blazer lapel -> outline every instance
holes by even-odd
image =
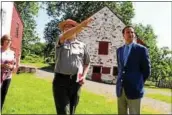
[[[124,46],[123,46],[120,51],[120,62],[123,67],[124,65],[123,54],[124,50]]]

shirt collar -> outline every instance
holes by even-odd
[[[71,41],[65,41],[65,44],[74,44],[79,42],[77,41],[79,40],[75,39]]]
[[[129,46],[130,49],[134,43],[134,42],[131,43],[127,45],[126,43],[125,46]]]

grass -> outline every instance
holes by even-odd
[[[56,114],[54,102],[52,94],[52,86],[50,80],[41,79],[37,77],[33,74],[28,74],[24,74],[14,75],[7,95],[2,114]],[[79,105],[78,106],[76,112],[78,115],[79,113],[86,114],[116,114],[117,112],[117,103],[115,98],[109,98],[107,97],[94,94],[84,89],[82,89],[82,91]],[[155,114],[160,112],[153,109],[155,108],[148,106],[143,106],[142,109],[141,113],[144,114],[150,113]]]
[[[158,100],[163,101],[170,104],[172,103],[172,97],[171,96],[167,96],[162,94],[154,93],[156,94],[147,94],[144,96]]]
[[[22,114],[44,113],[51,114],[55,113],[55,110],[53,100],[51,89],[51,84],[44,80],[34,77],[33,74],[20,74],[17,76],[16,74],[13,78],[11,84],[6,100],[4,107],[3,113],[6,114]],[[47,109],[44,109],[45,108]]]
[[[104,96],[102,96],[95,94],[92,93],[83,89],[82,92],[81,99],[78,107],[76,113],[81,114],[81,113],[84,114],[117,114],[117,100],[114,98],[108,98]],[[156,114],[160,113],[159,111],[155,110],[151,107],[146,106],[142,106],[141,113],[142,114],[149,114],[151,113]]]
[[[147,81],[146,80],[145,86],[145,90],[152,93],[149,93],[145,94],[145,96],[151,98],[162,101],[168,103],[170,103],[171,105],[172,99],[170,94],[170,96],[165,94],[165,93],[172,94],[172,89],[166,88],[160,88],[155,86],[155,82]],[[154,91],[152,92],[150,91]]]

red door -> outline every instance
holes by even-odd
[[[94,81],[101,82],[101,66],[93,66],[92,79]]]

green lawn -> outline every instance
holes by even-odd
[[[33,74],[18,74],[20,75],[15,75],[12,80],[11,85],[8,92],[2,113],[5,114],[54,114],[56,113],[52,93],[52,86],[50,80],[41,79],[37,77]],[[116,98],[110,98],[94,94],[84,89],[82,89],[82,91],[79,105],[78,105],[76,113],[89,114],[116,114],[117,112]],[[143,106],[142,109],[141,113],[145,114],[148,113],[154,114],[161,113],[153,109],[153,107],[147,106]]]
[[[163,101],[167,103],[170,103],[171,105],[172,100],[171,96],[172,96],[172,89],[166,88],[160,88],[153,86],[156,84],[150,81],[146,81],[145,86],[145,90],[148,90],[146,91],[151,93],[148,93],[144,96],[158,100]],[[170,94],[170,95],[166,95],[166,94]],[[151,92],[152,91],[154,92]]]
[[[147,94],[144,96],[158,100],[163,101],[170,104],[172,103],[172,97],[170,96],[163,95],[163,94],[156,93],[154,94]]]

